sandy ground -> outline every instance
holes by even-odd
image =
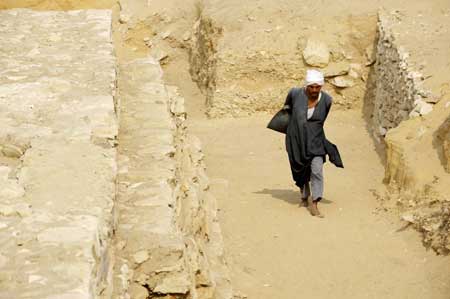
[[[219,201],[222,225],[235,291],[254,299],[273,298],[448,298],[450,293],[449,274],[450,259],[436,256],[432,251],[427,252],[421,244],[417,232],[408,229],[402,231],[404,224],[396,222],[394,216],[380,211],[380,204],[374,195],[382,193],[383,187],[380,181],[384,171],[358,112],[338,112],[330,114],[327,126],[328,137],[340,145],[346,166],[344,170],[336,168],[328,162],[325,167],[326,190],[324,203],[320,207],[326,219],[312,218],[308,211],[299,205],[299,193],[292,181],[281,135],[265,128],[268,118],[264,116],[235,120],[192,121],[191,131],[203,139],[208,170],[212,183],[212,189]]]

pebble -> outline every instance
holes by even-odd
[[[2,152],[6,157],[15,158],[19,158],[23,155],[23,151],[18,147],[14,145],[10,144],[6,144],[4,145],[3,146]]]
[[[145,249],[134,254],[133,257],[136,263],[140,264],[144,262],[149,259],[149,256],[147,251]]]

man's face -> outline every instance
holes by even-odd
[[[309,97],[313,99],[317,99],[319,96],[322,86],[318,84],[311,84],[306,87],[307,92]]]

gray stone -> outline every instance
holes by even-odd
[[[336,63],[333,63],[329,65],[325,68],[323,69],[324,77],[327,78],[345,75],[348,74],[350,67],[348,63],[346,62],[340,62]]]
[[[344,88],[353,87],[355,84],[355,82],[349,78],[341,76],[337,76],[339,77],[335,77],[329,81],[332,85],[337,87],[340,88]]]
[[[433,110],[433,106],[431,104],[424,102],[423,102],[418,109],[418,113],[419,111],[420,115],[424,115],[428,114]]]

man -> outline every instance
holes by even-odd
[[[300,190],[303,205],[308,206],[311,213],[314,216],[323,217],[318,208],[318,204],[323,196],[323,165],[327,154],[332,162],[338,167],[343,167],[343,165],[337,147],[326,139],[323,127],[332,104],[332,100],[331,96],[320,90],[324,84],[324,76],[320,71],[314,70],[308,70],[306,76],[306,85],[302,88],[295,88],[291,89],[286,99],[284,109],[288,109],[291,115],[287,129],[286,138],[286,148],[288,155],[293,178]],[[312,201],[308,204],[308,197],[312,194]]]

